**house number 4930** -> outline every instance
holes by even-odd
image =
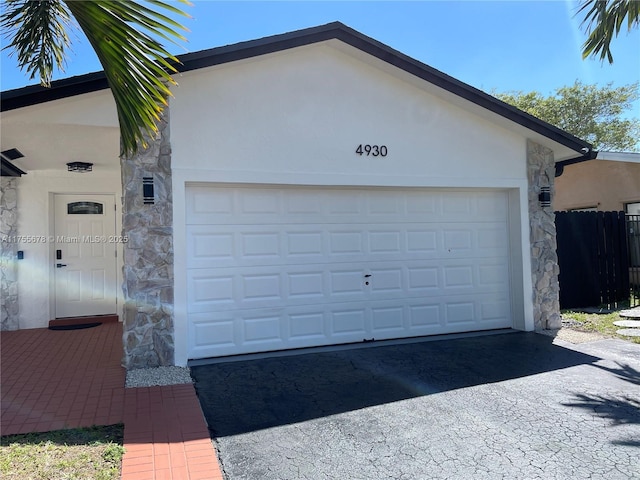
[[[368,156],[372,156],[376,157],[379,156],[386,157],[388,152],[386,145],[373,145],[365,144],[367,145],[360,144],[355,151],[355,153],[361,156],[364,155]]]

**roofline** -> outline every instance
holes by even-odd
[[[174,65],[180,73],[277,52],[334,39],[339,40],[370,55],[450,92],[526,128],[544,136],[587,157],[593,152],[591,144],[498,99],[404,54],[339,22],[332,23],[263,38],[177,56],[182,64]],[[104,72],[95,72],[52,82],[52,87],[30,86],[2,92],[0,98],[0,111],[7,111],[108,88]]]
[[[608,161],[614,161],[630,163],[640,163],[640,153],[636,152],[621,152],[603,151],[599,151],[597,158],[597,160]]]
[[[1,157],[0,162],[0,172],[2,177],[19,177],[27,174],[23,170]]]
[[[0,111],[3,112],[26,107],[83,94],[103,90],[109,88],[104,72],[100,71],[53,81],[49,88],[38,85],[32,85],[16,89],[4,91],[0,93]]]

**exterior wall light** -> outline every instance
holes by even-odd
[[[151,205],[155,203],[154,192],[154,188],[153,177],[143,177],[143,203],[146,204],[151,204]]]
[[[540,192],[538,196],[539,203],[541,207],[551,207],[551,194],[550,187],[546,186],[547,187],[540,187]]]
[[[68,171],[72,172],[83,173],[90,172],[92,171],[93,163],[83,162],[69,162],[68,164],[67,162]]]

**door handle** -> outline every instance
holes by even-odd
[[[57,263],[56,266],[56,268],[60,268],[68,266],[65,264]]]
[[[367,274],[363,276],[365,277],[363,278],[368,278],[372,276],[371,274]]]

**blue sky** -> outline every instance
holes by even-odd
[[[239,1],[226,2],[195,0],[192,7],[185,8],[193,18],[183,21],[189,29],[187,44],[169,48],[176,53],[191,52],[327,23],[337,20],[404,53],[471,85],[486,91],[536,90],[549,95],[556,88],[579,81],[586,83],[622,85],[640,81],[640,29],[622,33],[613,43],[614,65],[593,59],[581,60],[581,45],[586,35],[580,30],[581,17],[575,17],[577,1],[402,1],[263,1],[259,2]],[[100,70],[100,66],[86,41],[77,30],[66,70],[55,79]],[[16,61],[2,51],[0,89],[7,90],[35,83],[17,70]],[[633,116],[640,116],[640,102],[637,102]]]

